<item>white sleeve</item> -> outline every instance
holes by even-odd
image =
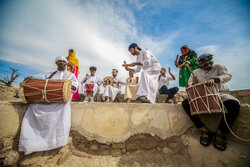
[[[219,79],[221,83],[225,83],[231,80],[232,76],[228,71],[226,67],[222,65],[217,65],[218,69],[218,76],[216,77],[212,77],[215,78],[219,78]]]
[[[149,66],[150,64],[150,52],[148,51],[143,51],[143,61],[141,61],[141,64],[144,66]]]
[[[102,81],[98,76],[97,83],[100,87],[102,83]]]
[[[126,85],[126,83],[122,81],[123,80],[119,78],[119,81],[118,82],[123,85]]]
[[[135,74],[136,73],[140,72],[142,67],[141,66],[137,66],[137,68],[133,70],[135,70]]]
[[[193,75],[191,73],[188,83],[189,86],[192,86],[193,82]]]
[[[86,75],[81,82],[81,84],[84,84],[84,80],[86,79]]]
[[[169,80],[173,80],[172,75],[171,77],[169,76],[166,78]]]
[[[79,86],[78,81],[75,76],[76,75],[72,75],[71,79],[70,79],[73,86],[76,87],[76,90],[72,92],[76,92]]]

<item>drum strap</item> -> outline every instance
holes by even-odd
[[[54,71],[47,79],[51,79],[56,73],[58,71]]]
[[[46,79],[45,81],[45,85],[43,91],[42,89],[42,94],[44,100],[45,98],[45,101],[49,103],[50,102],[47,98],[46,89],[49,79]],[[55,72],[54,71],[54,73],[55,73]]]

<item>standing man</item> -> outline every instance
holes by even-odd
[[[100,92],[100,88],[102,81],[99,77],[95,75],[97,68],[93,66],[92,66],[88,69],[90,69],[90,75],[88,74],[86,74],[85,78],[84,76],[82,83],[81,81],[82,87],[84,94],[85,97],[84,102],[94,102],[94,98],[93,97]]]
[[[171,76],[170,78],[170,76],[166,76],[166,69],[164,68],[161,69],[161,73],[158,79],[159,83],[159,94],[166,94],[169,96],[166,99],[166,103],[170,103],[169,99],[172,99],[175,105],[176,104],[178,103],[175,97],[174,96],[179,90],[179,88],[178,87],[168,88],[170,87],[169,82],[171,80],[175,80],[175,76],[171,73],[171,69],[169,66],[168,71]]]
[[[156,96],[158,85],[158,76],[160,72],[161,68],[161,66],[159,62],[156,58],[150,51],[146,50],[142,50],[136,43],[132,43],[129,47],[128,49],[130,53],[134,56],[137,56],[137,61],[127,65],[125,60],[123,65],[127,71],[133,71],[136,73],[140,72],[142,68],[140,83],[137,94],[140,97],[136,98],[143,103],[155,103]],[[136,70],[128,67],[133,67],[137,66]]]
[[[194,71],[193,70],[194,76],[192,74],[189,80],[189,85],[194,85],[200,83],[205,83],[209,85],[213,85],[215,84],[218,88],[221,98],[225,107],[228,112],[225,115],[228,124],[230,128],[231,128],[239,112],[240,104],[238,100],[234,97],[229,94],[229,90],[225,82],[231,81],[232,75],[228,71],[226,67],[220,64],[213,65],[213,55],[209,54],[202,54],[198,59],[199,66],[200,68]],[[203,122],[201,121],[199,117],[191,114],[190,110],[190,106],[187,99],[181,103],[184,109],[197,128],[199,128],[201,132],[200,143],[205,146],[210,145],[211,137],[207,128]],[[226,149],[226,134],[229,133],[229,130],[223,118],[222,118],[218,127],[215,133],[214,143],[214,147],[222,151]]]
[[[176,67],[180,69],[179,76],[179,86],[182,87],[188,87],[188,81],[191,74],[190,70],[194,71],[195,70],[198,68],[197,59],[197,55],[195,51],[190,49],[189,48],[187,45],[183,45],[181,48],[181,52],[182,54],[180,59],[178,54],[175,62]],[[179,57],[179,61],[178,59]],[[190,67],[190,69],[188,68]]]
[[[129,78],[127,78],[126,82],[125,97],[124,95],[125,102],[126,100],[129,104],[131,101],[131,100],[135,101],[137,96],[137,92],[139,84],[139,77],[134,77],[134,71],[129,71]]]
[[[47,103],[30,104],[26,112],[22,121],[20,136],[19,145],[19,151],[24,151],[26,156],[33,152],[44,151],[53,149],[64,146],[68,143],[68,140],[71,122],[71,114],[70,101],[66,103]],[[72,91],[76,93],[78,86],[78,82],[74,74],[66,70],[66,66],[68,62],[66,58],[61,56],[56,58],[55,62],[57,66],[57,71],[45,75],[45,79],[49,78],[59,80],[71,80],[72,86]]]
[[[112,102],[114,101],[116,96],[117,96],[117,94],[121,93],[121,86],[126,84],[121,80],[122,79],[117,77],[118,73],[118,70],[117,69],[113,69],[112,71],[112,75],[111,77],[114,81],[113,85],[112,86],[110,85],[106,85],[103,95],[103,101],[108,102]]]

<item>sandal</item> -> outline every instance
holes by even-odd
[[[141,101],[143,103],[150,103],[150,101],[146,98],[148,97],[143,96],[139,96],[139,98],[138,96],[136,100]]]
[[[201,130],[200,143],[201,145],[205,146],[209,146],[211,142],[211,137],[210,133],[207,129],[205,130]],[[204,136],[205,135],[207,136]]]
[[[224,151],[226,148],[227,143],[226,140],[226,135],[221,133],[222,134],[216,133],[215,132],[214,140],[214,144],[213,144],[215,148],[221,151]]]

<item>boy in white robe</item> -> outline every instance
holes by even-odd
[[[136,99],[144,103],[155,103],[156,95],[156,94],[158,90],[158,78],[161,68],[161,66],[159,62],[156,58],[150,51],[146,50],[142,50],[136,43],[132,43],[129,47],[128,49],[130,53],[134,56],[137,56],[137,61],[127,65],[125,60],[123,65],[127,71],[133,71],[136,73],[140,72],[142,69],[141,75],[140,82],[137,94],[139,97]],[[136,70],[128,67],[133,67],[137,66]]]
[[[118,71],[117,69],[113,69],[112,72],[112,74],[111,78],[113,78],[114,82],[112,86],[108,85],[106,85],[103,95],[103,101],[108,102],[112,102],[114,101],[116,96],[117,96],[117,94],[121,93],[121,86],[125,85],[125,82],[122,81],[121,78],[117,78]]]
[[[94,102],[94,99],[95,95],[99,93],[100,92],[100,88],[102,81],[99,77],[95,75],[97,69],[95,69],[97,68],[93,66],[91,67],[90,68],[90,75],[86,74],[85,78],[84,76],[82,83],[81,81],[82,87],[84,94],[85,97],[84,102]],[[89,90],[87,90],[86,86],[87,86]]]
[[[129,76],[126,81],[126,86],[124,100],[129,103],[132,101],[135,101],[137,97],[137,93],[139,85],[139,77],[135,77],[134,74],[134,72],[133,71],[129,71]]]
[[[68,140],[71,123],[71,114],[70,101],[66,103],[44,103],[30,104],[26,112],[22,121],[20,136],[19,145],[19,151],[24,151],[26,156],[33,152],[44,151],[53,149],[64,146],[68,143]],[[49,79],[66,80],[71,80],[72,85],[72,89],[74,92],[77,91],[78,86],[78,82],[74,74],[66,70],[66,66],[68,62],[65,57],[57,57],[55,61],[57,65],[57,71],[47,74],[44,78],[46,79],[51,78]]]

